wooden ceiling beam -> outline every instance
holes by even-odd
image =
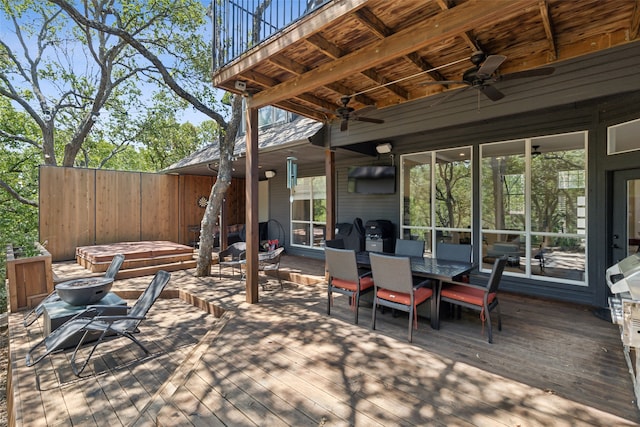
[[[300,114],[307,117],[312,118],[321,122],[326,122],[328,119],[327,115],[320,112],[312,109],[300,104],[294,103],[288,100],[285,100],[281,102],[274,105],[277,107],[297,114]],[[248,98],[249,100],[252,98]]]
[[[242,78],[264,87],[272,87],[280,83],[279,81],[255,71],[248,71],[241,76]],[[295,98],[299,99],[317,106],[330,112],[335,111],[336,105],[312,95],[303,93],[296,96]]]
[[[324,110],[329,114],[335,115],[336,105],[325,100],[317,97],[308,93],[304,93],[297,96],[296,98],[306,102],[314,105]]]
[[[282,55],[278,55],[273,57],[269,59],[269,62],[291,73],[298,75],[304,74],[310,70],[310,68],[293,60]]]
[[[385,89],[390,91],[404,100],[408,100],[409,93],[397,84],[389,84],[390,80],[387,79],[380,75],[376,70],[372,69],[368,69],[360,72],[365,76],[371,80],[375,83],[380,86],[380,89]]]
[[[282,56],[278,56],[269,59],[271,63],[287,71],[297,75],[303,74],[311,69],[288,58]],[[299,98],[317,105],[325,109],[333,111],[337,108],[339,104],[319,99],[321,98],[314,97],[316,101],[311,101],[310,98]],[[345,86],[336,83],[325,85],[326,88],[335,92],[341,96],[353,93],[354,90]],[[354,100],[362,104],[375,106],[375,102],[370,98],[364,95],[355,95]]]
[[[281,82],[277,80],[256,71],[252,70],[248,70],[239,77],[245,80],[250,81],[264,87],[273,87],[281,83]]]
[[[367,8],[363,7],[355,12],[356,18],[378,37],[382,39],[387,37],[393,34],[393,31],[383,22]]]
[[[302,64],[282,56],[277,56],[269,59],[271,63],[293,74],[300,75],[309,71],[310,69]],[[355,92],[354,90],[338,83],[331,83],[324,86],[327,87],[326,88],[338,94],[338,97],[351,94]],[[367,105],[375,106],[375,101],[362,94],[353,97],[354,100],[362,104]],[[334,111],[339,105],[336,100],[336,103],[330,102],[330,107],[323,106],[323,107]],[[314,102],[319,105],[321,104]]]
[[[555,41],[555,34],[552,20],[550,15],[548,1],[546,0],[539,0],[539,4],[540,12],[542,18],[542,22],[549,45],[549,61],[551,62],[557,60],[558,54],[557,47]]]
[[[535,6],[534,0],[517,0],[506,2],[502,0],[484,0],[480,2],[467,2],[433,16],[377,42],[372,43],[331,62],[323,64],[301,75],[258,93],[251,98],[251,108],[271,104],[275,104],[283,100],[345,78],[353,74],[374,67],[399,56],[404,56],[421,48],[460,34],[482,25],[488,21],[499,22],[512,19]]]
[[[357,19],[379,38],[383,39],[391,35],[395,32],[390,28],[366,7],[364,7],[356,11],[355,15]],[[415,51],[406,55],[407,59],[421,70],[426,71],[435,68],[425,60],[419,56]],[[432,71],[428,73],[434,80],[442,81],[447,79],[442,74],[437,71]],[[406,96],[402,96],[397,91],[396,94],[407,100],[408,92],[403,90]]]
[[[407,58],[419,68],[424,71],[431,70],[435,67],[415,52],[413,52],[409,54],[408,53]],[[438,70],[434,70],[435,71],[430,71],[425,74],[429,75],[434,81],[443,81],[447,80],[445,76],[441,74]]]
[[[474,41],[475,37],[473,35],[471,31],[467,31],[460,34],[459,35],[470,48],[473,51],[481,50],[481,47]],[[450,0],[436,0],[436,2],[442,10],[449,10],[452,6]]]
[[[343,57],[346,53],[336,45],[326,39],[318,34],[314,34],[306,40],[326,55],[335,60]],[[388,83],[389,81],[384,79],[373,69],[360,71],[364,76],[372,80],[377,84],[381,86]],[[397,85],[389,85],[384,88],[388,90],[407,101],[408,93],[403,89]],[[380,22],[379,21],[379,25],[385,25]]]
[[[636,0],[633,12],[629,30],[629,41],[633,41],[638,37],[640,26],[640,0]]]
[[[350,88],[339,83],[333,83],[325,84],[325,88],[326,87],[335,92],[341,96],[349,96],[357,91]],[[352,99],[362,104],[369,106],[377,106],[374,100],[363,94],[359,94],[352,97]],[[336,100],[337,106],[339,99]]]
[[[319,34],[314,34],[305,40],[311,44],[327,56],[333,59],[337,59],[345,55],[345,52],[336,45],[329,41],[325,38]]]

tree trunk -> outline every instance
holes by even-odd
[[[201,222],[199,253],[197,262],[196,273],[197,277],[210,276],[213,246],[213,229],[227,190],[231,184],[232,166],[232,161],[235,144],[235,139],[242,115],[242,98],[239,96],[234,96],[232,103],[232,112],[231,119],[224,133],[224,139],[220,144],[220,164],[216,180],[211,190],[210,197]]]

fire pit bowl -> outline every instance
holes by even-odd
[[[65,302],[71,305],[78,306],[82,306],[95,303],[101,300],[111,289],[113,282],[113,278],[82,278],[59,283],[56,287],[56,291],[59,297]]]

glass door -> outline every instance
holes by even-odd
[[[612,260],[615,263],[638,251],[640,247],[640,169],[614,172],[613,207],[613,222],[610,248],[611,246]]]

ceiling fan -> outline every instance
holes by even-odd
[[[348,128],[348,124],[349,120],[360,121],[372,123],[380,124],[384,123],[384,120],[360,116],[358,113],[376,107],[366,107],[358,112],[356,112],[354,108],[348,106],[349,101],[350,103],[351,97],[349,96],[344,96],[339,100],[343,105],[335,110],[334,114],[341,119],[340,130],[345,132]]]
[[[470,59],[474,66],[463,73],[462,80],[458,81],[431,81],[422,83],[423,85],[434,84],[463,84],[468,86],[462,90],[473,87],[492,101],[497,101],[504,98],[504,94],[491,84],[496,82],[521,78],[544,76],[552,74],[556,70],[552,67],[547,67],[528,70],[502,75],[497,72],[499,67],[508,58],[503,55],[487,55],[481,51],[476,51],[471,55]],[[440,102],[445,99],[444,97]]]
[[[532,145],[532,148],[531,157],[537,157],[541,155],[542,153],[539,151],[540,145]]]

